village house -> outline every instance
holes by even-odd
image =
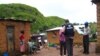
[[[46,36],[46,34],[45,33],[41,33],[39,34],[32,34],[31,38],[35,43],[36,41],[37,45],[42,46],[45,44]]]
[[[48,29],[47,32],[47,38],[49,43],[58,44],[59,44],[59,30],[62,28],[60,27],[55,27],[57,28]],[[74,44],[81,45],[82,45],[82,41],[83,37],[82,39],[83,35],[82,36],[83,33],[80,28],[81,27],[85,27],[83,25],[81,26],[74,26],[75,30],[74,43]]]
[[[55,27],[57,28],[48,29],[47,32],[47,39],[49,43],[58,44],[59,44],[59,30],[62,28],[60,27]]]
[[[14,51],[19,51],[20,47],[19,45],[20,41],[19,43],[20,30],[21,32],[23,30],[25,34],[24,33],[25,39],[25,43],[27,44],[28,39],[29,41],[30,35],[30,21],[17,20],[13,19],[4,19],[0,18],[0,52],[5,52],[5,51],[14,53]],[[27,45],[26,46],[27,48]],[[26,48],[26,50],[27,50],[27,49]]]

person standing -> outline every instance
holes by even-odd
[[[32,54],[32,40],[30,38],[28,42],[28,47],[30,55]]]
[[[60,44],[60,56],[64,55],[65,56],[66,54],[66,43],[64,34],[64,30],[63,25],[59,32],[59,36]]]
[[[84,31],[82,32],[84,32],[83,37],[83,49],[84,49],[83,53],[85,54],[89,54],[89,39],[90,29],[88,25],[88,22],[85,22],[84,26],[85,25]]]
[[[65,28],[64,32],[65,30],[64,34],[66,39],[66,44],[68,56],[73,56],[73,43],[74,31],[74,26],[70,23],[69,22],[67,19],[65,22],[66,24],[65,23]]]
[[[19,38],[20,38],[20,51],[22,55],[24,54],[25,50],[25,44],[24,35],[24,31],[19,32],[21,33],[21,34]]]

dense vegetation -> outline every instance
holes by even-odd
[[[36,8],[23,4],[0,4],[0,18],[8,18],[12,17],[17,20],[17,19],[26,20],[32,21],[31,26],[31,32],[34,33],[41,32],[49,28],[50,28],[62,25],[64,23],[64,19],[63,19],[59,17],[55,16],[43,17],[45,16],[36,9]]]
[[[90,26],[91,30],[91,34],[95,34],[97,31],[97,25],[94,21],[93,24],[91,21]]]
[[[90,25],[91,33],[92,35],[90,39],[91,42],[96,42],[97,40],[97,33],[96,35],[97,31],[97,25],[94,21],[93,24],[91,21]]]

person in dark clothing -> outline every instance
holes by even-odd
[[[73,42],[74,32],[74,28],[72,24],[71,23],[70,24],[68,20],[67,22],[65,21],[66,22],[65,27],[65,28],[64,32],[65,30],[64,34],[66,39],[66,44],[68,56],[73,56]]]
[[[64,30],[63,25],[59,32],[59,36],[60,44],[60,56],[64,55],[65,56],[66,54],[66,43],[64,34]]]
[[[85,54],[89,54],[89,37],[90,29],[88,25],[88,22],[85,22],[85,25],[83,37],[83,46],[84,50],[83,53]]]

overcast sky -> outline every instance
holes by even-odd
[[[75,22],[78,23],[83,23],[87,21],[88,22],[92,22],[97,21],[96,18],[97,18],[96,15],[96,5],[91,3],[91,0],[0,0],[0,4],[9,3],[20,3],[29,5],[33,7],[35,7],[45,16],[58,16],[65,19],[69,19],[70,22],[75,23]]]

